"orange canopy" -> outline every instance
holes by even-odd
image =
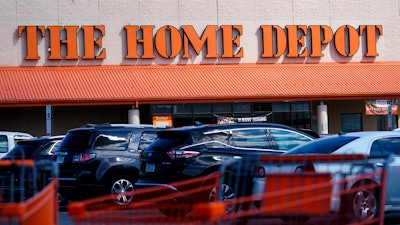
[[[11,106],[54,105],[130,104],[197,102],[268,101],[297,100],[335,100],[358,99],[389,99],[400,98],[400,62],[355,63],[283,64],[252,64],[218,65],[177,65],[119,66],[84,66],[62,67],[0,67],[0,106],[7,107]]]

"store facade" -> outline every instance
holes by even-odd
[[[6,1],[2,9],[0,55],[0,130],[26,131],[35,135],[62,134],[69,129],[89,123],[145,123],[181,126],[197,123],[273,122],[286,124],[300,129],[310,129],[322,134],[344,131],[390,130],[398,127],[397,104],[400,93],[400,41],[397,28],[400,24],[399,3],[391,1],[341,1],[329,2],[296,0],[290,1],[242,1],[220,0],[198,1],[127,1],[32,0],[28,1]]]

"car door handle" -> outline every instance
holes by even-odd
[[[384,163],[376,163],[376,166],[379,167],[384,167]]]

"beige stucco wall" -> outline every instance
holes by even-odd
[[[377,116],[365,116],[365,101],[360,100],[358,101],[331,101],[327,102],[328,107],[329,121],[329,131],[336,133],[341,130],[341,115],[347,113],[362,113],[362,127],[364,131],[377,130]]]
[[[209,63],[213,64],[242,63],[295,63],[395,61],[400,58],[400,42],[398,29],[400,25],[399,1],[387,0],[339,0],[331,1],[309,0],[289,0],[277,1],[255,0],[115,0],[1,0],[0,27],[0,66],[35,66],[48,65],[52,66],[73,65],[123,65],[158,64],[190,64]],[[158,58],[154,59],[125,60],[125,36],[124,25],[155,25],[156,29],[167,24],[178,28],[183,25],[193,25],[198,33],[202,32],[207,25],[243,25],[243,34],[240,40],[244,53],[244,57],[239,59],[205,59],[202,54],[188,59],[182,59],[178,57],[171,59]],[[286,25],[328,25],[334,30],[343,25],[353,25],[356,29],[360,25],[383,25],[383,35],[378,39],[377,44],[378,57],[368,58],[362,56],[365,49],[365,43],[361,42],[360,49],[352,58],[341,57],[335,52],[333,43],[328,44],[323,50],[325,56],[320,58],[298,58],[290,59],[283,57],[272,59],[260,58],[261,50],[261,40],[260,25],[278,25],[282,27]],[[39,37],[38,45],[40,60],[24,61],[25,49],[24,39],[18,37],[18,26],[26,25],[65,25],[104,25],[106,29],[106,34],[103,39],[103,46],[107,51],[107,57],[103,60],[62,60],[48,61],[48,39]],[[79,51],[83,51],[82,46]]]
[[[348,113],[358,114],[358,113],[362,115],[362,131],[374,131],[379,130],[378,125],[378,116],[366,115],[365,110],[365,100],[343,100],[341,101],[322,101],[327,105],[328,111],[328,133],[339,133],[342,129],[341,125],[342,123],[341,118],[342,114],[350,114]],[[317,108],[320,102],[314,100],[312,107],[313,120],[316,120]],[[388,116],[386,115],[382,117],[382,130],[388,130],[387,123]],[[392,128],[397,128],[398,124],[394,119],[393,121]],[[395,119],[398,115],[393,115]]]

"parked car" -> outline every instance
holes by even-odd
[[[140,162],[140,152],[155,140],[157,132],[167,127],[154,127],[153,125],[115,124],[89,124],[82,127],[69,130],[58,149],[54,154],[54,160],[59,164],[59,200],[60,204],[64,204],[71,200],[77,200],[102,195],[111,194],[116,202],[121,205],[129,203],[132,199],[132,195],[129,194],[133,189],[134,184],[138,178]]]
[[[161,131],[157,133],[159,138],[141,153],[141,157],[140,178],[134,187],[138,188],[160,186],[167,186],[173,191],[179,191],[177,188],[167,184],[192,178],[205,176],[217,171],[223,163],[234,158],[241,157],[252,154],[280,154],[300,144],[311,141],[315,138],[300,131],[284,125],[269,123],[238,123],[236,124],[204,125],[175,128]],[[226,181],[224,191],[224,198],[234,198],[230,184],[235,181]],[[209,198],[215,194],[211,191],[204,197]],[[241,193],[252,192],[247,189],[247,184],[245,190],[240,190]],[[247,181],[243,180],[243,183],[251,184],[251,180]]]
[[[33,137],[31,134],[22,132],[1,131],[0,131],[0,158],[4,157],[11,149],[13,149],[18,141],[23,140],[29,139]]]
[[[4,155],[3,159],[33,159],[37,161],[47,160],[48,161],[52,161],[54,151],[55,151],[61,142],[65,135],[61,135],[59,136],[35,137],[30,139],[19,141],[15,147],[5,156]]]
[[[369,132],[358,132],[343,134],[333,135],[315,140],[311,142],[300,145],[282,154],[284,155],[307,154],[358,154],[365,155],[369,157],[384,157],[390,154],[394,154],[394,161],[391,161],[388,167],[387,176],[385,205],[384,209],[386,213],[396,212],[400,212],[400,189],[398,188],[400,169],[400,132],[386,131],[373,131]],[[361,221],[375,217],[377,213],[378,204],[377,199],[379,198],[375,190],[361,190],[354,194],[349,198],[340,200],[335,210],[342,210],[353,213],[349,218],[352,218]],[[297,173],[301,173],[305,171],[317,171],[321,172],[327,168],[319,166],[317,162],[313,164],[305,166],[300,164],[291,168]],[[257,194],[262,193],[266,182],[264,178],[257,178],[255,181],[253,194]],[[272,171],[272,167],[265,168],[266,176],[268,178],[268,173]],[[328,171],[334,174],[339,172],[334,170],[340,167],[328,167],[334,169]],[[370,182],[361,180],[349,185],[355,185],[361,182]],[[379,163],[375,166],[382,166]],[[373,182],[380,182],[378,181],[370,181]]]

